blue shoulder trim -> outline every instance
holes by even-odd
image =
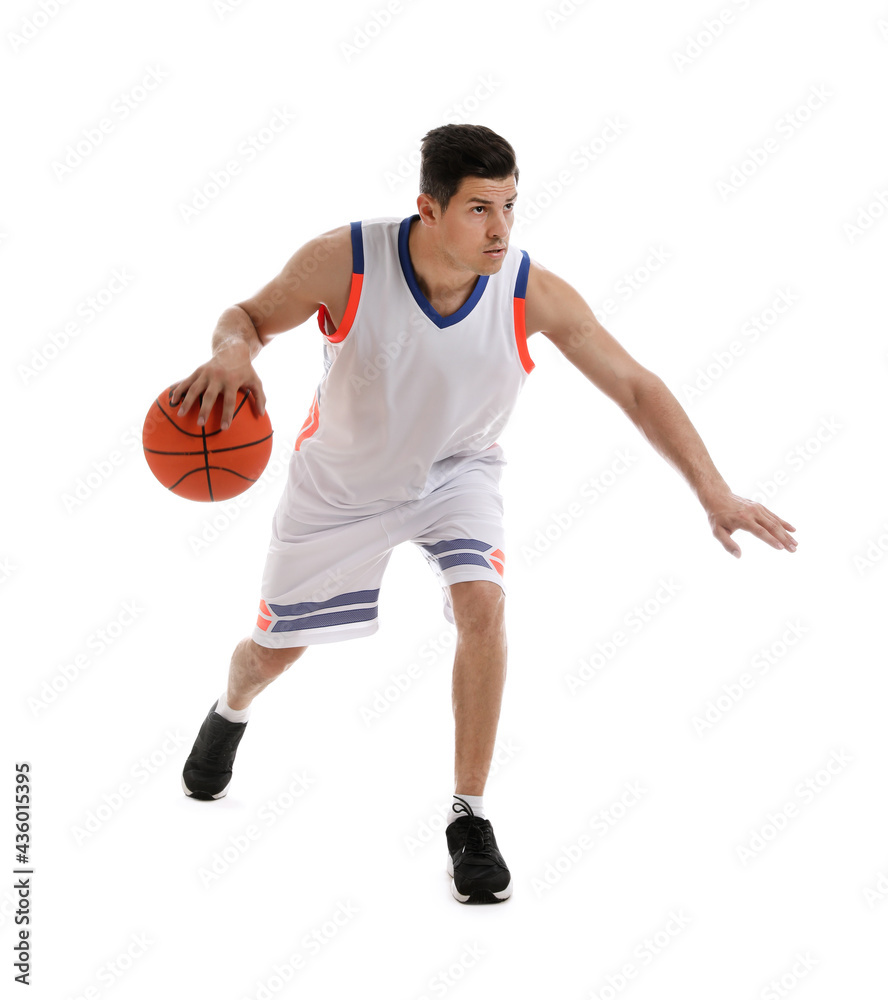
[[[353,259],[353,273],[364,274],[364,268],[363,239],[361,221],[351,222],[351,235]]]
[[[526,298],[526,290],[529,272],[530,260],[528,252],[522,249],[522,260],[517,274],[514,297],[523,299]]]

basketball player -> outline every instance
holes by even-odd
[[[232,653],[227,686],[210,709],[183,770],[183,790],[196,799],[218,799],[226,793],[253,699],[305,652],[307,646],[370,635],[377,630],[377,602],[384,571],[394,546],[406,541],[417,544],[442,584],[445,616],[458,632],[451,689],[455,728],[455,789],[446,829],[452,895],[462,903],[497,903],[512,894],[511,876],[484,811],[483,795],[492,757],[506,672],[503,583],[505,548],[499,486],[504,460],[498,440],[533,364],[528,339],[541,332],[596,386],[620,406],[651,444],[685,477],[707,514],[713,534],[731,555],[741,555],[731,533],[743,529],[776,548],[795,552],[794,528],[769,510],[732,493],[675,397],[659,378],[636,362],[597,321],[588,305],[572,287],[510,243],[519,174],[512,145],[484,126],[448,125],[431,130],[423,139],[417,214],[406,218],[378,218],[339,227],[305,243],[271,282],[252,297],[224,311],[213,335],[212,358],[172,388],[181,415],[199,403],[200,424],[223,396],[222,429],[231,421],[238,389],[251,390],[260,414],[266,399],[252,360],[274,337],[318,315],[325,368],[292,454],[286,487],[274,517],[256,626]]]

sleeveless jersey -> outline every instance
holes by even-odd
[[[291,463],[290,484],[315,493],[317,500],[358,516],[379,512],[424,496],[472,463],[505,464],[497,436],[507,423],[526,378],[534,366],[527,351],[524,304],[530,260],[526,252],[509,246],[498,273],[479,276],[470,297],[457,312],[442,318],[419,288],[408,252],[408,233],[418,214],[404,219],[381,218],[351,223],[353,270],[347,306],[338,330],[323,305],[317,315],[324,342],[324,373],[297,439]]]

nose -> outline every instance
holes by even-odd
[[[491,241],[500,240],[505,241],[510,230],[509,221],[504,210],[500,209],[492,209],[488,218],[488,237]]]

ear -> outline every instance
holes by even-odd
[[[422,223],[428,226],[435,226],[440,219],[442,214],[438,201],[427,194],[421,193],[417,199],[417,209]]]

